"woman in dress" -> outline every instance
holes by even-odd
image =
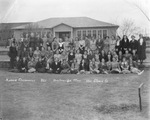
[[[25,37],[23,40],[24,48],[25,46],[28,51],[29,45],[29,35],[27,33]]]
[[[75,59],[77,59],[77,62],[79,65],[82,59],[82,53],[81,55],[79,50],[77,50],[75,55]]]
[[[104,41],[104,49],[103,49],[107,55],[108,50],[109,52],[110,46],[110,40],[108,35]]]
[[[71,49],[68,55],[68,61],[70,66],[71,66],[75,57],[75,54],[73,50]]]
[[[96,42],[97,49],[98,49],[100,53],[103,49],[104,47],[104,40],[99,36],[98,40]]]
[[[146,59],[146,43],[145,39],[144,39],[142,34],[139,35],[138,46],[138,52],[137,50],[139,61],[140,59],[140,64],[141,64],[144,62],[142,61]]]
[[[121,52],[121,40],[120,36],[117,36],[116,40],[115,49],[115,50],[118,55],[120,50]]]
[[[85,40],[84,39],[80,39],[79,44],[79,49],[81,54],[83,54],[85,49]]]
[[[69,64],[68,63],[66,59],[63,59],[62,63],[61,61],[61,74],[69,74],[70,73],[70,69],[71,69]]]
[[[107,55],[106,55],[104,50],[102,50],[99,56],[100,63],[101,62],[103,58],[106,62],[107,60]]]
[[[91,62],[90,60],[89,69],[90,67],[90,73],[93,74],[97,74],[101,71],[97,70],[100,68],[99,67],[96,63],[95,58],[93,58]]]
[[[54,60],[57,59],[59,60],[57,61],[61,61],[61,54],[59,54],[59,50],[58,49],[54,55]]]
[[[87,72],[87,67],[84,59],[82,59],[79,66],[79,74],[86,74]]]
[[[110,41],[110,49],[109,50],[113,52],[115,51],[116,40],[114,35],[112,35]]]
[[[117,60],[113,57],[112,61],[113,59],[111,66],[112,66],[111,73],[121,73],[120,65],[119,64]]]
[[[29,73],[33,73],[36,72],[35,65],[36,67],[36,62],[35,62],[33,57],[29,60],[28,65],[28,71]]]
[[[121,69],[123,74],[129,74],[130,73],[129,68],[129,64],[125,57],[123,57],[123,61],[121,63]]]
[[[91,41],[90,39],[90,48],[93,52],[94,54],[95,52],[95,51],[97,48],[96,44],[96,40],[93,36]]]
[[[33,56],[36,62],[40,61],[39,60],[40,57],[41,59],[41,50],[40,52],[39,47],[36,47],[36,49],[33,54]]]
[[[46,50],[47,48],[47,43],[48,41],[47,34],[44,34],[44,37],[42,38],[43,42],[43,46]]]
[[[51,48],[52,46],[52,50],[55,54],[56,50],[57,52],[58,46],[57,38],[54,38],[52,44]]]
[[[79,41],[78,37],[76,37],[74,43],[74,45],[75,51],[79,49]]]
[[[60,38],[59,37],[58,48],[60,55],[64,50],[64,43],[62,39]]]
[[[145,71],[143,69],[142,71],[137,68],[137,67],[133,65],[133,63],[134,62],[130,62],[130,69],[131,73],[137,74],[140,75]],[[132,61],[132,57],[131,60]]]
[[[32,47],[29,47],[28,58],[30,61],[33,56],[34,50],[33,52]]]
[[[72,64],[71,65],[71,74],[77,74],[79,71],[79,64],[77,63],[77,59],[74,59]]]
[[[106,62],[107,66],[108,73],[111,72],[112,66],[112,58],[110,54],[108,54],[107,57],[107,64]]]
[[[135,41],[135,36],[133,35],[132,34],[131,38],[129,50],[129,54],[130,52],[132,55],[132,51],[135,50],[137,54],[138,45],[138,41],[136,39]]]
[[[100,73],[104,74],[108,74],[107,67],[107,65],[104,58],[102,58],[101,62],[99,67]]]
[[[129,48],[130,45],[128,37],[125,35],[124,35],[122,40],[121,41],[121,45],[122,53],[125,54],[125,51],[130,49]]]

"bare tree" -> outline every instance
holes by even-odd
[[[141,30],[141,28],[140,27],[136,27],[136,26],[133,20],[129,19],[124,19],[119,28],[118,32],[120,35],[124,35],[131,36],[133,34],[138,34]]]
[[[29,33],[33,32],[37,34],[37,33],[41,35],[42,30],[43,32],[43,27],[38,25],[38,23],[31,23],[25,26],[25,28],[26,32]]]
[[[148,5],[149,5],[148,1],[150,0],[129,0],[131,1],[125,0],[127,2],[133,6],[135,6],[139,11],[140,9],[140,11],[146,18],[150,23],[150,16],[148,15],[149,9],[148,10],[149,6]],[[145,6],[147,5],[148,6],[146,10],[146,7]],[[144,4],[145,3],[145,5],[141,5]]]

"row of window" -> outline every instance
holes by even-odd
[[[98,38],[99,35],[101,38],[106,38],[104,37],[108,36],[108,31],[106,30],[78,30],[77,33],[77,37],[81,38],[85,38],[86,36],[91,37]]]

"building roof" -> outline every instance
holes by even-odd
[[[34,23],[39,24],[37,25],[43,28],[52,28],[58,25],[63,23],[64,24],[65,24],[74,28],[93,27],[118,27],[120,26],[109,23],[97,20],[87,17],[65,17],[67,18],[63,17],[65,18],[51,18],[43,20],[42,20]],[[26,27],[26,25],[21,25],[21,26],[13,28],[14,29],[25,29]]]

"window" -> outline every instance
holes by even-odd
[[[81,38],[81,31],[77,31],[77,37],[80,38]]]
[[[103,38],[105,39],[107,35],[107,30],[103,30]]]
[[[99,38],[102,38],[102,30],[98,30],[98,34]]]
[[[96,38],[96,30],[93,30],[93,37]]]
[[[91,30],[88,30],[88,37],[91,37]]]
[[[83,31],[83,39],[85,39],[86,35],[86,31],[84,29]]]

